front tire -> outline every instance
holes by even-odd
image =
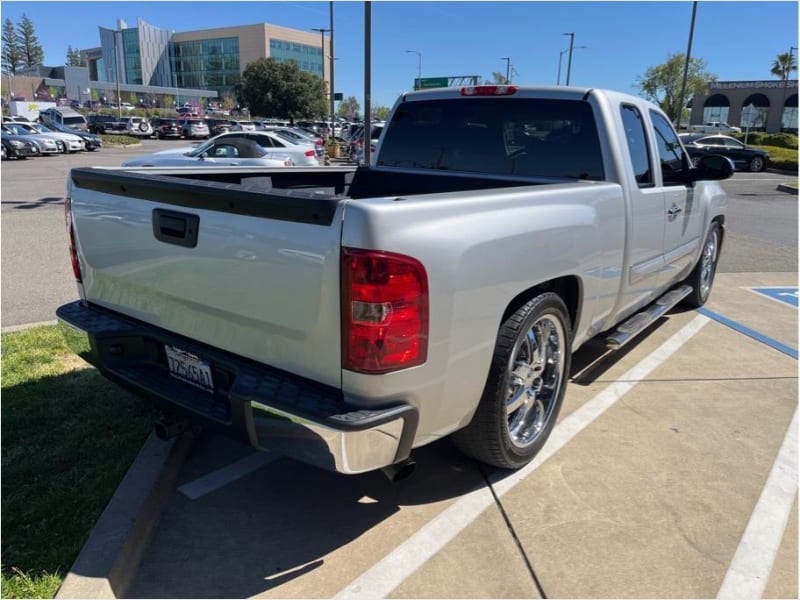
[[[548,292],[537,296],[513,313],[500,327],[488,377],[479,405],[470,423],[453,436],[455,444],[465,453],[487,464],[501,468],[516,469],[526,465],[540,451],[554,427],[564,396],[571,363],[571,324],[566,306],[558,295]]]
[[[712,223],[705,241],[701,255],[694,269],[686,281],[692,288],[692,293],[683,300],[684,305],[695,308],[704,305],[710,294],[716,272],[721,243],[721,229],[717,221]]]
[[[749,163],[749,170],[752,172],[761,172],[765,170],[766,166],[766,162],[763,157],[757,156],[751,159]]]

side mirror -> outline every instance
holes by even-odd
[[[697,162],[694,169],[690,172],[692,181],[711,180],[723,180],[731,177],[734,172],[734,166],[732,161],[728,158],[724,156],[715,154],[710,154],[701,157]]]

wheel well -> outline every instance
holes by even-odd
[[[529,301],[538,295],[545,292],[554,292],[562,299],[566,306],[569,314],[572,331],[576,330],[578,317],[582,300],[582,287],[579,278],[575,276],[566,276],[538,284],[522,292],[512,299],[502,316],[501,323],[505,322],[510,316]]]
[[[721,251],[725,236],[725,215],[716,215],[711,221],[718,223],[720,227],[720,238],[719,245]]]

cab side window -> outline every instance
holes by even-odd
[[[684,170],[685,161],[683,151],[676,133],[669,122],[660,114],[651,110],[650,114],[656,138],[664,186],[671,186],[686,185]]]
[[[622,105],[620,110],[628,146],[629,153],[636,181],[639,187],[650,187],[654,184],[649,149],[645,129],[641,114],[636,107],[629,105]]]

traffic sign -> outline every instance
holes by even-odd
[[[434,78],[415,78],[414,90],[437,88],[448,87],[449,83],[449,77],[436,77]]]

